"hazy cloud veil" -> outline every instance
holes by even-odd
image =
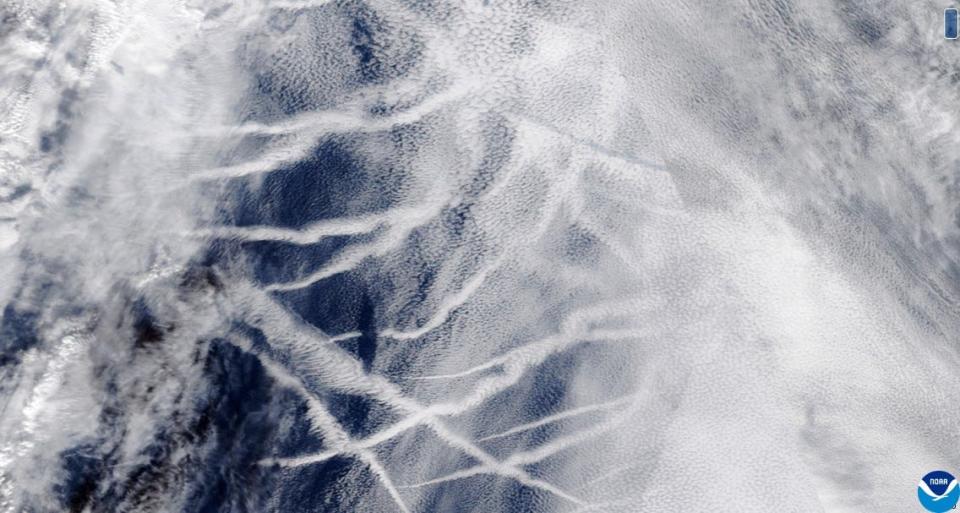
[[[913,511],[917,479],[932,469],[960,467],[957,432],[960,397],[960,202],[960,47],[942,38],[942,4],[911,0],[550,1],[334,0],[4,0],[0,13],[0,511],[407,512]]]

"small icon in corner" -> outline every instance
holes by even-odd
[[[960,499],[960,488],[956,479],[949,473],[941,470],[937,470],[929,473],[924,476],[919,483],[917,492],[919,501],[924,508],[933,513],[944,513],[954,508]]]
[[[958,24],[958,8],[947,8],[944,12],[944,36],[948,39],[957,39],[960,31],[960,24]]]

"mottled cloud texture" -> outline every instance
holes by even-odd
[[[527,1],[7,0],[0,13],[0,511],[555,512],[769,511],[896,512],[917,510],[915,482],[930,469],[958,470],[960,227],[959,46],[942,38],[942,5],[926,1]]]

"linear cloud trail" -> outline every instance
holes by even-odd
[[[369,258],[385,254],[400,245],[413,230],[431,220],[439,211],[440,204],[434,203],[419,207],[412,215],[406,217],[399,221],[392,222],[386,233],[373,242],[348,247],[331,262],[306,276],[292,282],[272,284],[265,288],[269,291],[287,291],[305,288],[319,281],[353,269]]]
[[[282,384],[295,390],[309,404],[311,424],[321,430],[336,455],[352,455],[360,459],[374,471],[401,511],[405,513],[409,511],[392,480],[375,456],[363,448],[355,447],[347,434],[339,424],[334,416],[330,414],[327,408],[316,399],[296,377],[292,376],[274,362],[258,354],[258,358],[273,378]],[[246,351],[252,351],[248,343],[241,343],[240,347]]]
[[[450,297],[445,299],[436,312],[429,320],[417,329],[408,331],[401,331],[393,329],[384,330],[378,334],[382,337],[400,340],[407,340],[416,339],[443,325],[453,311],[464,304],[484,283],[490,274],[496,272],[503,259],[499,258],[470,278],[464,285],[462,289]]]
[[[400,409],[405,413],[418,416],[418,423],[429,427],[451,446],[462,450],[481,461],[487,471],[508,478],[516,479],[523,484],[543,489],[578,505],[583,503],[560,489],[541,480],[530,477],[526,472],[508,464],[502,464],[472,442],[448,430],[431,410],[406,397],[394,386],[384,380],[364,375],[355,361],[344,355],[336,348],[321,345],[313,347],[309,359],[297,358],[296,363],[307,366],[311,371],[323,373],[328,379],[323,380],[326,385],[361,393]],[[384,485],[400,504],[404,505],[383,468],[364,447],[345,440],[343,432],[328,415],[321,415],[318,427],[326,432],[333,431],[335,443],[333,448],[339,452],[353,453],[375,468]],[[319,334],[311,336],[306,328],[298,324],[275,306],[269,307],[257,301],[264,329],[270,333],[299,335],[298,339],[323,336]],[[299,466],[324,461],[331,456],[329,450],[319,455],[280,460],[272,459],[264,463],[277,463],[287,466]],[[304,343],[290,340],[291,348],[299,354],[304,354],[298,347]],[[298,384],[294,377],[283,377],[285,385]],[[302,394],[313,395],[299,385],[296,390]],[[402,425],[407,430],[416,424],[407,422]],[[275,365],[267,363],[271,368],[276,369]],[[325,411],[320,405],[317,411]],[[246,297],[257,298],[255,294]],[[283,371],[273,370],[277,374]]]
[[[511,372],[506,380],[492,385],[484,384],[479,385],[474,398],[458,402],[455,408],[434,406],[424,407],[411,403],[390,385],[375,385],[371,388],[363,387],[364,392],[372,394],[375,398],[403,408],[407,413],[411,413],[415,416],[398,424],[397,428],[388,428],[389,436],[373,437],[373,442],[369,441],[361,446],[365,448],[397,435],[419,424],[430,426],[448,443],[465,451],[479,460],[483,464],[471,470],[466,470],[449,477],[429,481],[415,487],[437,484],[482,473],[498,474],[504,477],[515,478],[522,483],[541,488],[577,504],[583,502],[554,486],[530,477],[518,469],[513,461],[529,463],[533,460],[520,454],[510,457],[505,464],[499,462],[472,443],[452,433],[438,421],[437,414],[448,415],[458,412],[467,411],[492,393],[491,386],[502,389],[515,383],[519,373]],[[335,451],[326,451],[316,455],[265,461],[265,463],[278,463],[285,466],[299,466],[318,463],[327,460],[337,454]],[[539,454],[558,451],[574,443],[562,440],[550,446],[543,448]],[[336,365],[340,372],[336,373],[338,378],[345,378],[347,374],[343,365],[350,365],[345,362]],[[367,380],[360,377],[346,380],[350,386],[356,386]],[[567,324],[576,325],[582,322],[577,315]],[[614,427],[609,423],[600,428],[604,430]],[[530,359],[525,359],[523,368],[531,364]],[[316,372],[321,368],[312,367]],[[601,307],[600,311],[609,310]],[[316,363],[328,359],[323,358]],[[271,328],[270,332],[277,332]],[[586,437],[593,436],[588,433]]]
[[[506,466],[510,467],[531,465],[570,448],[604,434],[620,426],[632,416],[636,411],[635,407],[628,407],[613,418],[593,427],[542,445],[531,451],[522,451],[513,453],[503,462]],[[489,473],[495,470],[483,465],[479,465],[474,467],[458,471],[448,475],[413,485],[407,487],[416,488],[454,481],[485,473]],[[525,430],[578,414],[609,408],[615,405],[621,405],[626,402],[623,399],[606,404],[580,408],[573,412],[551,416],[528,426],[519,426],[515,432],[521,432]],[[491,439],[495,437],[487,437],[481,441]],[[627,399],[637,400],[632,397]]]
[[[521,371],[544,360],[547,356],[563,350],[576,343],[591,340],[631,340],[643,337],[649,333],[642,329],[584,329],[589,325],[603,320],[607,317],[614,317],[625,314],[634,314],[638,311],[653,306],[643,299],[628,299],[617,303],[596,305],[573,312],[562,323],[563,331],[559,334],[520,346],[504,354],[465,370],[451,374],[419,377],[419,379],[448,379],[465,377],[498,367],[505,366]]]
[[[539,218],[530,231],[517,234],[507,234],[498,255],[462,284],[459,290],[443,300],[429,319],[418,328],[411,330],[386,329],[378,333],[381,337],[398,340],[412,340],[420,338],[446,323],[453,312],[466,304],[475,293],[487,282],[489,277],[505,264],[525,245],[538,241],[562,208],[569,200],[575,181],[568,171],[557,177],[556,184],[551,187],[547,194],[547,204],[543,207]],[[522,155],[517,162],[507,163],[507,169],[492,187],[477,199],[477,203],[489,202],[494,204],[499,194],[504,194],[518,168],[525,163]]]
[[[563,412],[545,417],[536,421],[517,426],[503,432],[481,438],[477,441],[481,442],[506,437],[533,429],[568,418],[596,411],[604,411],[622,405],[627,398],[621,398],[616,400],[593,405],[589,405],[571,409]]]
[[[395,209],[383,214],[367,215],[352,219],[336,219],[328,221],[320,221],[299,229],[289,229],[266,226],[236,227],[227,226],[215,227],[198,230],[193,234],[202,237],[223,238],[246,241],[275,241],[306,245],[317,243],[328,237],[366,234],[374,231],[381,226],[388,224],[393,216],[399,216],[403,217],[415,213],[410,209]]]
[[[447,103],[468,95],[470,90],[462,86],[440,94],[431,96],[430,101],[386,119],[365,117],[358,112],[359,108],[350,111],[313,114],[275,126],[267,126],[259,124],[245,125],[231,129],[228,133],[232,136],[251,135],[276,135],[295,134],[292,143],[281,145],[255,160],[223,167],[202,170],[192,175],[191,179],[201,181],[240,178],[255,174],[269,172],[285,165],[291,164],[306,158],[315,146],[317,137],[340,133],[373,132],[382,132],[396,126],[414,123],[434,110],[442,107]]]

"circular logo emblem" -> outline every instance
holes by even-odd
[[[960,499],[960,488],[954,476],[944,471],[937,470],[926,474],[921,480],[918,485],[918,498],[922,506],[929,511],[935,513],[944,513],[954,508]]]

